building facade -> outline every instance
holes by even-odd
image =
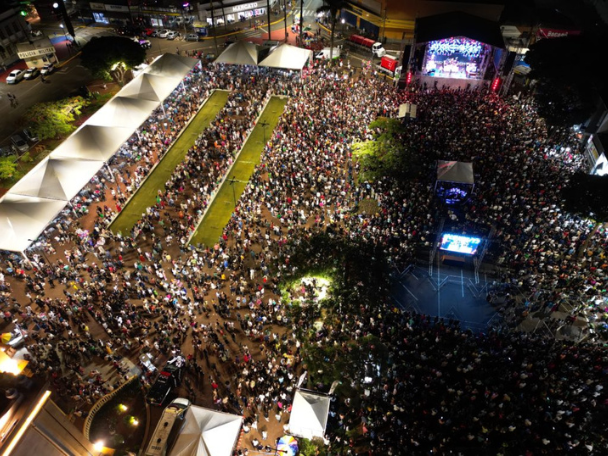
[[[21,10],[14,8],[0,8],[0,69],[6,69],[19,59],[17,48],[17,44],[31,39],[29,25],[19,13]]]

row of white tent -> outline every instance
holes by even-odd
[[[135,78],[50,154],[17,183],[0,201],[0,249],[23,253],[68,204],[111,158],[133,133],[172,92],[199,61],[173,54],[164,54]],[[312,51],[284,44],[278,47],[259,63],[260,56],[265,55],[264,48],[252,43],[241,41],[231,45],[216,59],[216,63],[262,66],[281,69],[302,70],[312,55]]]
[[[170,451],[168,456],[232,456],[237,442],[241,434],[242,417],[237,415],[217,411],[192,405],[186,413],[183,427]],[[289,424],[289,433],[295,436],[311,439],[316,437],[324,438],[328,417],[330,402],[330,396],[302,389],[298,389],[295,394]]]
[[[164,54],[155,61],[121,90],[117,94],[49,155],[20,180],[0,201],[0,249],[23,253],[68,203],[95,175],[130,137],[133,133],[172,92],[197,63],[196,59],[169,54]]]
[[[240,41],[230,45],[213,63],[220,63],[238,65],[248,65],[281,69],[298,70],[302,70],[306,64],[312,57],[312,51],[286,44],[280,45],[264,58],[265,52],[265,48],[250,42]]]

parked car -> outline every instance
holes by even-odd
[[[179,36],[179,33],[175,31],[171,31],[167,34],[166,38],[169,40],[173,40]]]
[[[15,84],[22,80],[24,78],[25,70],[21,69],[16,69],[12,71],[9,74],[6,79],[7,84]]]
[[[186,41],[199,41],[199,35],[195,33],[191,33],[187,35],[186,36]]]
[[[18,151],[24,153],[28,151],[29,150],[29,146],[27,142],[18,134],[15,134],[11,136],[11,143],[13,148]]]
[[[156,36],[156,30],[148,27],[143,30],[143,34],[146,36]]]
[[[26,139],[27,140],[31,142],[38,142],[39,140],[39,138],[27,127],[23,129],[23,135]]]
[[[44,66],[40,69],[40,73],[43,75],[47,75],[53,72],[55,68],[53,63],[47,63],[43,65]]]
[[[152,405],[162,405],[173,388],[179,386],[181,382],[183,374],[183,370],[185,365],[185,360],[182,356],[177,356],[169,361],[160,372],[156,380],[149,391],[147,397],[147,401]]]
[[[160,38],[166,38],[169,33],[171,33],[171,30],[165,29],[159,31],[157,36]]]
[[[142,48],[146,49],[150,49],[151,47],[151,43],[149,40],[145,39],[138,38],[134,37],[135,38],[132,38],[134,42],[139,43]]]
[[[24,74],[24,79],[28,80],[33,79],[34,79],[38,76],[40,72],[38,68],[36,67],[31,67],[26,70]]]

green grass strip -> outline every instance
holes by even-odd
[[[208,127],[225,105],[230,92],[222,91],[215,91],[200,110],[156,167],[114,221],[110,227],[113,233],[120,232],[124,235],[128,235],[147,208],[156,205],[156,198],[159,188],[164,191],[166,183],[175,169],[184,159],[189,149],[194,145],[195,141],[203,130]]]
[[[271,97],[256,126],[251,133],[230,173],[220,188],[211,206],[208,210],[189,243],[196,245],[201,244],[208,247],[213,246],[219,239],[224,228],[231,218],[235,205],[254,171],[256,165],[260,163],[261,157],[264,147],[264,137],[269,141],[288,100],[276,97]],[[262,126],[267,123],[266,128]]]

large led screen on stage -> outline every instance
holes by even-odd
[[[459,235],[448,233],[444,233],[442,236],[440,249],[446,251],[470,255],[475,254],[482,240],[481,238],[469,236]]]

